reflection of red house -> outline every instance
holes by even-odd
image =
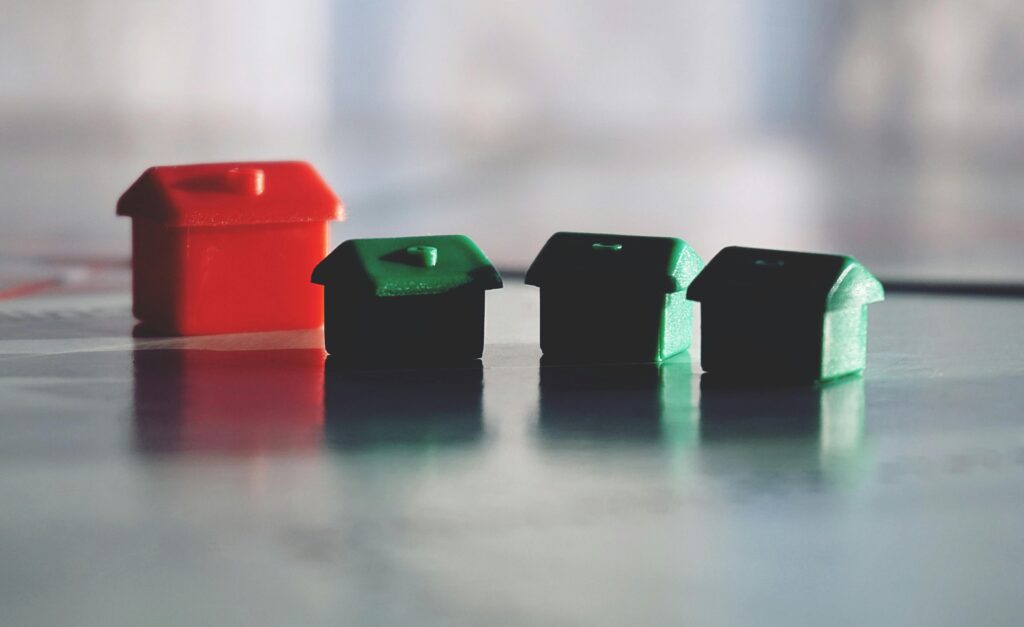
[[[118,200],[117,214],[133,217],[133,312],[150,330],[184,335],[318,327],[323,321],[323,289],[307,280],[315,265],[326,255],[328,247],[328,221],[342,217],[342,204],[310,164],[301,162],[253,162],[151,167]]]
[[[244,350],[156,349],[135,351],[134,356],[134,413],[137,444],[145,452],[208,452],[238,454],[316,450],[322,440],[323,410],[324,351],[320,349]]]

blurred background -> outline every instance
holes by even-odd
[[[113,216],[117,196],[149,165],[226,160],[302,158],[313,162],[348,205],[350,220],[335,227],[334,238],[460,232],[470,235],[504,269],[523,269],[555,229],[682,236],[707,259],[724,245],[735,244],[851,253],[886,279],[1024,281],[1024,150],[1024,5],[1016,0],[589,0],[500,2],[496,0],[176,0],[4,0],[0,5],[0,254],[6,260],[123,262],[129,255],[129,221]]]

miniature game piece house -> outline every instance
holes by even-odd
[[[701,362],[706,373],[727,378],[803,381],[827,380],[862,371],[866,364],[867,305],[884,299],[884,291],[880,282],[854,258],[846,256],[732,247],[727,247],[713,258],[689,287],[688,299],[702,303]]]
[[[309,163],[300,162],[250,162],[151,167],[118,199],[117,214],[132,217],[133,313],[152,332],[185,335],[312,328],[322,325],[322,289],[308,282],[308,274],[328,250],[328,221],[342,217],[343,205]]]
[[[498,273],[479,248],[467,237],[459,235],[359,239],[343,242],[314,269],[312,281],[324,286],[325,336],[327,352],[347,360],[378,362],[451,362],[481,358],[483,350],[485,291],[502,287],[502,281]]]
[[[691,340],[693,306],[686,298],[686,289],[703,265],[697,253],[679,238],[650,237],[560,232],[550,238],[526,273],[526,283],[541,288],[541,347],[546,359],[586,362],[656,362],[688,349]]]

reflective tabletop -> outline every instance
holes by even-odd
[[[1024,299],[892,295],[871,311],[867,373],[820,387],[724,387],[701,381],[699,346],[663,364],[588,366],[542,364],[537,342],[538,299],[534,289],[513,283],[487,296],[487,347],[482,362],[435,368],[360,368],[325,356],[321,330],[186,338],[147,337],[134,326],[126,294],[0,302],[0,624],[11,625],[269,624],[336,625],[709,625],[1014,625],[1024,610],[1019,564],[1024,563]]]

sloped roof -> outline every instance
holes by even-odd
[[[685,290],[703,266],[703,262],[691,246],[682,240],[668,237],[650,237],[607,234],[560,232],[550,238],[531,265],[525,279],[527,284],[538,286],[553,285],[573,285],[631,287],[649,290],[660,293],[673,293]]]
[[[122,195],[117,204],[117,214],[156,221],[175,226],[224,226],[228,225],[319,221],[343,218],[343,204],[309,163],[297,161],[240,162],[151,167]]]
[[[343,242],[315,268],[312,277],[314,283],[358,291],[369,292],[376,296],[383,297],[441,294],[460,288],[493,289],[502,287],[502,280],[491,263],[471,239],[463,235],[441,235],[412,237],[356,239]]]
[[[702,302],[708,300],[738,297],[764,299],[802,299],[820,303],[827,310],[838,310],[884,300],[884,290],[880,282],[854,258],[849,256],[738,247],[727,247],[717,254],[691,284],[687,294],[688,299]]]

